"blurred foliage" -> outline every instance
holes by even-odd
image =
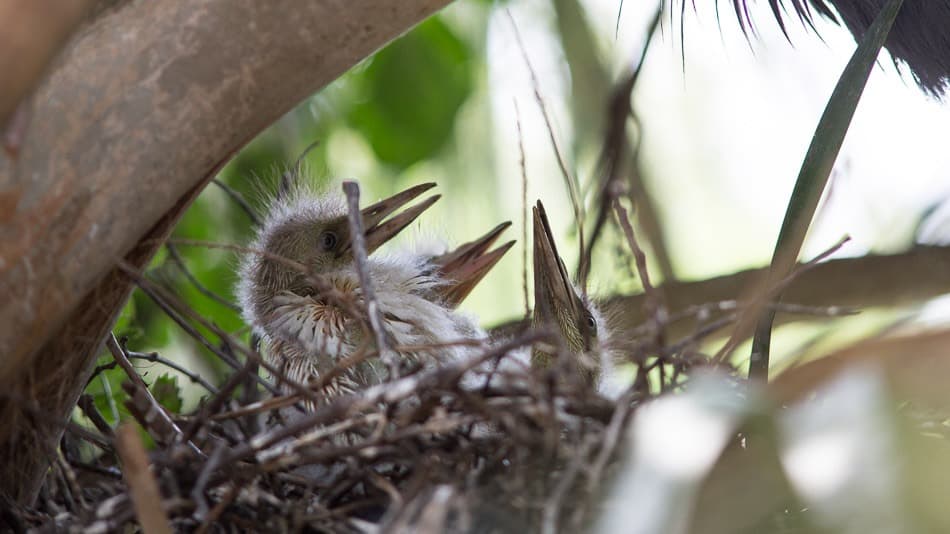
[[[349,121],[368,141],[379,160],[402,169],[435,155],[450,138],[458,110],[472,90],[471,49],[437,16],[421,24],[413,31],[373,56],[353,82],[354,104],[348,114]]]

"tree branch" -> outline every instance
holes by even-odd
[[[81,23],[85,15],[96,2],[92,0],[61,2],[54,0],[11,0],[0,3],[0,72],[4,72],[4,82],[0,88],[0,132],[4,129],[16,109],[37,83],[58,51],[65,45],[69,37]]]
[[[950,247],[917,246],[907,252],[890,255],[871,255],[855,258],[834,259],[814,266],[790,283],[785,292],[784,301],[805,306],[836,306],[856,308],[905,305],[950,292]],[[695,305],[740,299],[751,284],[765,275],[767,269],[752,269],[699,281],[677,282],[661,285],[659,289],[671,315]],[[645,323],[647,319],[643,313],[643,294],[609,297],[604,306],[606,315],[620,319],[620,323],[612,326],[623,331],[629,331]],[[697,326],[691,321],[667,324],[672,340],[687,334]]]

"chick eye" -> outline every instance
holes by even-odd
[[[319,236],[320,244],[321,248],[325,251],[329,251],[334,249],[338,243],[338,236],[334,232],[330,231],[325,231]]]
[[[586,315],[586,322],[587,326],[593,335],[596,335],[597,331],[597,323],[595,319],[592,315]]]

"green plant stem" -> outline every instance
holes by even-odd
[[[864,37],[840,77],[816,129],[792,193],[775,248],[770,269],[768,287],[774,287],[773,283],[784,279],[791,273],[799,254],[809,226],[816,210],[860,98],[879,53],[902,5],[904,0],[890,0],[883,8]],[[749,378],[766,381],[768,376],[770,339],[775,314],[775,306],[764,307],[755,329],[750,357]],[[775,298],[776,303],[782,297],[779,293]]]

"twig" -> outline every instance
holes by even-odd
[[[640,137],[635,141],[629,140],[627,124],[629,118],[639,128],[639,118],[632,106],[632,93],[636,86],[655,35],[660,26],[662,8],[660,4],[652,22],[640,54],[639,60],[626,77],[613,89],[608,110],[608,124],[598,164],[600,187],[596,218],[585,249],[580,256],[578,268],[578,283],[585,287],[590,272],[593,249],[604,228],[613,204],[625,190],[622,179],[627,174],[623,171],[627,162],[633,164],[628,177],[631,185],[629,193],[635,206],[640,206],[640,219],[648,229],[654,227],[654,231],[647,231],[647,236],[657,258],[664,280],[672,279],[672,270],[652,200],[643,186],[638,161],[640,149]]]
[[[244,459],[258,451],[268,447],[300,432],[339,418],[347,414],[371,407],[382,401],[392,403],[407,397],[415,392],[447,383],[454,384],[461,378],[463,374],[485,362],[523,346],[531,344],[548,336],[536,333],[529,333],[520,338],[501,345],[473,359],[453,362],[409,376],[366,388],[356,394],[338,396],[320,406],[312,413],[286,425],[256,437],[248,443],[233,449],[227,461],[231,462]]]
[[[163,507],[162,497],[155,479],[150,470],[147,454],[136,429],[133,424],[125,423],[118,428],[117,435],[117,449],[123,464],[123,472],[129,488],[136,516],[145,534],[172,534],[169,520]]]
[[[124,261],[120,261],[115,265],[132,279],[141,290],[170,318],[186,333],[219,358],[233,369],[238,370],[243,366],[236,359],[225,353],[212,343],[187,321],[173,308],[167,295],[162,295],[164,290],[137,272],[135,268]],[[257,376],[256,380],[271,392],[278,393],[277,389],[264,379]]]
[[[522,195],[522,276],[523,299],[525,310],[524,317],[526,321],[531,317],[531,311],[529,301],[528,276],[528,250],[529,246],[528,235],[528,203],[527,198],[528,192],[528,180],[526,168],[526,161],[524,148],[522,127],[518,107],[516,99],[514,102],[516,125],[518,137],[519,156],[519,163],[521,171]]]
[[[112,361],[96,366],[83,388],[84,392],[96,378],[99,378],[103,389],[104,397],[107,401],[113,421],[117,423],[120,419],[113,395],[110,382],[107,377],[102,375],[103,372],[117,368],[117,363],[113,358]]]
[[[367,251],[362,217],[359,208],[360,189],[358,184],[353,181],[344,181],[342,186],[348,202],[348,219],[350,230],[353,256],[360,283],[360,287],[368,318],[380,358],[388,367],[391,379],[399,378],[400,374],[398,357],[390,351],[383,325],[383,319],[367,267]]]
[[[92,396],[88,394],[82,394],[79,399],[78,406],[84,414],[93,424],[99,432],[106,436],[112,438],[114,434],[112,427],[106,421],[96,407]]]
[[[653,349],[661,353],[666,343],[665,326],[668,320],[668,313],[662,295],[651,283],[646,262],[646,257],[638,243],[625,209],[621,205],[619,200],[614,200],[614,209],[620,225],[626,237],[629,246],[634,256],[637,270],[643,286],[645,297],[643,303],[645,316],[649,319]],[[660,364],[659,369],[659,382],[661,391],[665,391],[667,386],[666,381],[665,368]],[[638,369],[638,383],[644,385],[649,384],[642,375],[643,371],[642,365]]]
[[[613,456],[616,449],[619,444],[633,407],[633,401],[638,395],[635,389],[630,387],[616,403],[616,408],[604,433],[601,449],[594,461],[588,475],[588,481],[587,490],[588,494],[593,495],[597,486],[603,483],[602,475],[608,462]]]
[[[117,424],[120,420],[118,409],[113,394],[111,384],[106,376],[100,376],[100,381],[112,416],[114,424]]]
[[[509,19],[517,42],[531,79],[534,96],[547,128],[550,141],[567,188],[572,206],[579,239],[579,251],[582,257],[585,250],[584,223],[585,215],[583,201],[580,190],[579,180],[569,170],[558,143],[554,128],[540,91],[540,84],[520,35],[517,25],[510,11],[506,10]]]
[[[222,514],[241,493],[242,485],[236,482],[228,486],[226,493],[222,496],[220,500],[210,512],[206,515],[198,529],[195,530],[196,534],[202,534],[207,531],[215,524]]]
[[[159,308],[181,328],[194,339],[234,369],[240,369],[240,363],[232,357],[224,353],[190,324],[175,310],[161,293],[163,288],[144,277],[132,266],[123,261],[119,261],[116,266],[134,281],[141,291],[147,295]]]
[[[242,404],[250,404],[258,401],[261,396],[261,392],[252,378],[248,377],[243,385],[241,400]],[[262,338],[258,333],[252,332],[250,339],[250,348],[251,352],[260,354]],[[259,371],[259,365],[252,360],[247,360],[252,366],[246,371],[250,374],[257,374]]]
[[[333,368],[308,382],[305,386],[313,391],[321,391],[341,374],[365,361],[378,356],[378,351],[368,351],[361,347],[356,350],[350,355],[337,362]],[[299,392],[285,396],[272,398],[261,402],[245,405],[233,411],[216,415],[213,419],[222,420],[281,408],[294,404],[302,399]],[[476,347],[482,345],[483,341],[467,339],[424,345],[398,345],[392,348],[398,353],[423,353],[465,346]]]
[[[723,300],[721,301],[689,306],[674,314],[669,315],[667,322],[668,326],[687,319],[696,319],[700,321],[708,321],[714,312],[733,312],[740,311],[747,305],[737,300]],[[778,312],[832,318],[856,315],[860,313],[860,309],[854,307],[833,305],[823,306],[811,306],[793,303],[773,302],[767,305]],[[649,334],[653,325],[648,325],[630,330],[631,337]]]
[[[69,464],[73,467],[86,472],[95,474],[99,476],[113,480],[122,480],[122,475],[120,470],[114,467],[105,467],[98,465],[94,465],[78,461],[71,459]]]
[[[196,505],[196,509],[194,513],[194,517],[199,520],[203,521],[207,518],[209,511],[207,501],[204,496],[211,475],[220,464],[226,450],[226,448],[223,444],[219,443],[215,448],[196,479],[195,484],[191,492],[191,496]]]
[[[212,415],[217,413],[220,409],[230,397],[231,393],[243,382],[245,377],[250,371],[253,362],[249,359],[241,369],[233,373],[218,392],[207,402],[202,405],[198,413],[192,422],[187,428],[184,433],[184,438],[188,440],[192,439]]]
[[[557,485],[545,504],[542,517],[541,532],[545,534],[557,534],[559,530],[558,525],[562,502],[573,485],[589,455],[596,443],[594,435],[588,437],[572,459],[567,469],[563,474]]]
[[[114,334],[107,336],[106,345],[118,364],[125,372],[128,377],[135,386],[136,390],[142,394],[148,402],[152,413],[159,418],[165,428],[174,433],[175,437],[181,438],[183,434],[179,427],[171,418],[160,403],[154,397],[149,390],[147,385],[134,368],[128,358],[125,350],[119,343]],[[183,441],[187,446],[199,456],[203,456],[202,452],[192,441]],[[142,417],[146,417],[147,413],[141,413]]]
[[[84,509],[89,507],[83,495],[82,489],[79,483],[75,473],[65,458],[61,449],[57,451],[56,460],[57,465],[65,480],[68,486],[70,491],[78,501],[80,507]]]
[[[769,285],[772,276],[771,271],[766,271],[766,279],[759,283],[758,297],[746,308],[740,316],[732,335],[725,345],[717,353],[713,359],[713,363],[720,363],[730,356],[732,352],[745,337],[749,334],[749,330],[753,328],[761,312],[774,297],[781,292],[797,278],[802,274],[815,267],[822,261],[838,251],[851,238],[846,236],[831,247],[811,260],[799,265],[791,270],[787,275],[770,288]],[[750,364],[756,361],[757,373],[761,371],[761,361],[755,359],[753,353],[750,357]]]
[[[235,202],[245,213],[254,226],[258,227],[261,226],[262,222],[256,212],[241,194],[217,178],[213,178],[211,182],[223,190],[225,194]]]
[[[307,154],[320,145],[320,141],[316,140],[309,144],[301,153],[295,161],[294,166],[289,169],[282,174],[280,182],[278,186],[278,198],[285,198],[294,188],[301,174],[303,161]]]
[[[130,351],[126,351],[127,357],[131,360],[142,360],[160,364],[170,368],[184,375],[194,383],[200,385],[212,394],[217,393],[217,389],[198,374],[189,370],[178,364],[161,356],[156,352],[146,353],[142,353]]]
[[[305,398],[312,401],[319,401],[318,396],[305,385],[288,377],[282,369],[269,362],[258,353],[251,351],[228,333],[199,315],[192,309],[168,295],[161,297],[167,299],[188,314],[191,319],[210,331],[222,341],[226,346],[235,348],[244,355],[246,359],[262,367],[278,380],[298,392]],[[272,393],[276,395],[280,394],[280,390],[273,385],[256,374],[248,372],[246,376],[250,377],[262,385]],[[236,358],[228,353],[227,358],[231,361],[237,362]],[[216,355],[224,352],[215,347]],[[142,281],[147,284],[152,283],[147,280]]]
[[[286,375],[282,369],[270,363],[259,354],[251,351],[238,342],[229,334],[199,315],[192,309],[170,295],[163,289],[144,277],[127,271],[135,280],[138,286],[163,309],[175,315],[170,315],[181,327],[194,336],[213,352],[236,369],[240,368],[241,364],[230,354],[226,354],[216,346],[212,344],[174,310],[172,306],[178,307],[193,320],[210,331],[229,346],[237,348],[247,358],[252,360],[266,370],[273,376],[302,395],[306,399],[316,402],[320,400],[316,393],[304,385]],[[279,389],[256,374],[247,374],[275,395],[280,393]],[[119,268],[124,265],[120,261]]]
[[[637,270],[642,283],[645,296],[644,303],[644,308],[647,316],[651,318],[655,324],[657,338],[657,346],[662,346],[662,329],[667,319],[667,314],[662,294],[655,288],[651,282],[645,255],[637,240],[625,208],[621,205],[619,201],[615,200],[613,206],[617,217],[634,257]]]
[[[189,281],[198,291],[212,300],[236,312],[241,312],[240,307],[231,302],[205,287],[190,271],[185,264],[177,249],[173,243],[167,242],[166,248],[173,262]]]

